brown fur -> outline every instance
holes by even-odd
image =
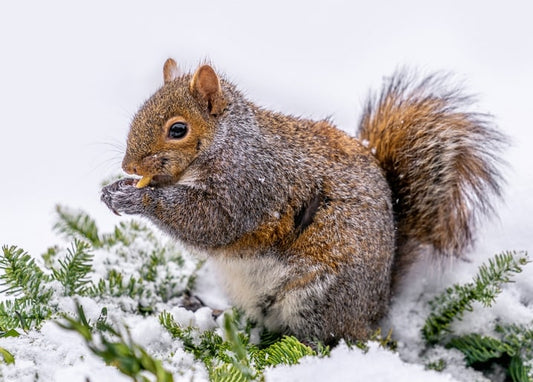
[[[225,278],[229,297],[250,317],[272,330],[330,343],[341,338],[366,339],[387,309],[391,290],[391,275],[397,276],[422,250],[431,249],[440,254],[459,256],[472,242],[475,224],[481,214],[490,210],[489,196],[500,192],[496,153],[504,138],[485,122],[485,117],[461,110],[465,100],[455,92],[439,93],[439,79],[430,78],[418,83],[399,74],[386,86],[380,98],[369,102],[360,124],[360,141],[337,129],[328,121],[315,121],[284,115],[263,109],[250,102],[230,83],[219,77],[209,65],[200,66],[193,75],[176,76],[177,65],[168,59],[163,70],[165,84],[141,108],[132,122],[123,166],[126,172],[153,177],[149,187],[136,188],[132,179],[121,180],[103,189],[102,199],[113,211],[145,216],[189,248],[207,253]],[[187,135],[178,139],[168,137],[168,128],[177,121],[187,123]]]
[[[400,275],[425,247],[441,255],[450,256],[460,256],[473,244],[475,228],[482,215],[492,211],[491,196],[501,196],[501,177],[497,167],[501,162],[497,155],[505,142],[505,137],[491,126],[489,116],[467,111],[465,107],[472,102],[457,89],[447,89],[443,86],[446,77],[432,76],[418,82],[404,73],[398,73],[389,80],[378,99],[370,100],[360,123],[359,135],[361,139],[367,141],[387,174],[387,178],[392,190],[398,230],[398,248],[396,270]]]
[[[127,173],[145,176],[161,176],[170,177],[173,182],[179,179],[183,172],[199,153],[204,145],[208,145],[213,135],[214,125],[201,114],[196,106],[196,99],[190,95],[182,98],[182,102],[169,108],[158,108],[155,113],[138,113],[131,125],[139,127],[130,129],[128,144],[130,148],[123,159],[123,168]],[[169,140],[167,136],[169,127],[176,121],[186,122],[189,126],[189,133],[182,139],[178,141]],[[146,126],[156,124],[161,127],[154,133],[147,134]],[[170,74],[165,71],[173,69],[167,69],[168,59],[163,72],[166,79]],[[168,87],[172,87],[172,81]],[[159,100],[153,100],[155,104]],[[133,151],[136,155],[130,155]],[[162,94],[161,98],[167,96]],[[169,93],[173,90],[169,89]]]
[[[179,77],[180,74],[179,69],[176,62],[172,58],[168,58],[164,64],[163,72],[164,78],[164,83],[168,83]]]

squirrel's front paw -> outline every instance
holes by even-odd
[[[134,187],[136,182],[132,179],[122,179],[106,186],[102,190],[101,200],[116,214],[119,215],[122,213],[129,214],[141,214],[143,210],[143,206],[142,202],[144,193],[145,195],[147,190]]]

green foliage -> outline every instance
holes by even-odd
[[[51,247],[42,257],[45,267],[41,268],[31,256],[21,248],[4,246],[0,258],[0,280],[3,291],[14,298],[0,301],[0,331],[20,327],[26,330],[39,326],[45,320],[59,312],[57,299],[66,296],[87,296],[100,299],[125,296],[133,300],[128,306],[136,306],[140,313],[147,314],[153,312],[156,302],[167,301],[184,293],[186,289],[193,286],[195,275],[199,268],[194,264],[189,272],[182,270],[186,265],[178,249],[173,245],[159,238],[146,226],[136,222],[122,222],[109,234],[99,234],[94,220],[84,212],[74,212],[57,205],[57,221],[54,228],[71,241],[70,247],[64,249],[58,246]],[[92,282],[94,251],[102,251],[109,261],[104,261],[105,276]],[[124,276],[125,266],[129,275]]]
[[[59,308],[66,305],[60,300],[72,296],[92,297],[100,303],[110,302],[119,297],[124,311],[136,307],[133,313],[154,314],[157,304],[192,292],[197,274],[204,262],[188,263],[173,244],[161,238],[145,225],[134,221],[121,222],[109,233],[100,233],[94,220],[84,212],[74,211],[58,206],[55,230],[71,242],[67,249],[57,246],[49,248],[42,256],[43,269],[24,251],[15,247],[4,247],[4,254],[0,259],[0,267],[5,271],[0,279],[5,287],[4,291],[13,295],[14,299],[0,302],[0,331],[7,333],[19,333],[11,330],[20,327],[26,330],[38,327],[45,320],[57,315],[64,316],[62,327],[80,334],[92,352],[136,381],[146,380],[146,373],[151,374],[159,381],[170,381],[173,377],[162,367],[161,363],[132,341],[127,331],[117,331],[107,323],[107,309],[103,308],[99,319],[93,324],[87,320],[81,306],[77,305],[77,317],[70,317]],[[296,364],[304,356],[323,356],[329,354],[329,348],[317,343],[318,353],[293,337],[263,332],[259,344],[250,342],[252,325],[243,321],[237,312],[224,315],[223,329],[202,331],[191,327],[183,328],[167,313],[160,314],[160,322],[172,335],[183,343],[184,349],[205,365],[212,381],[241,381],[262,380],[265,368],[281,364],[289,365]],[[105,277],[95,278],[93,267],[94,260],[98,259],[98,272]],[[7,362],[10,352],[0,350]]]
[[[20,335],[21,334],[14,329],[10,329],[10,330],[4,332],[0,332],[0,338],[13,337],[19,337]]]
[[[510,359],[508,370],[508,374],[512,381],[517,382],[529,382],[533,381],[533,376],[531,363],[530,361],[528,366],[525,365],[521,357],[515,356]]]
[[[288,365],[297,364],[303,356],[316,356],[318,353],[291,336],[278,337],[264,348],[264,344],[254,344],[250,342],[250,336],[249,327],[242,329],[239,324],[239,315],[235,310],[232,314],[226,313],[224,317],[224,338],[212,330],[199,333],[194,327],[183,328],[175,322],[171,314],[164,311],[160,316],[160,321],[173,337],[182,341],[185,350],[193,354],[196,359],[202,361],[205,365],[212,381],[242,381],[261,380],[265,367],[283,364]]]
[[[105,277],[100,279],[96,284],[94,283],[86,290],[86,294],[91,297],[98,297],[107,296],[114,297],[127,296],[131,298],[135,298],[141,296],[143,292],[142,280],[139,280],[132,276],[125,278],[122,273],[121,273],[115,269],[110,269]]]
[[[59,218],[53,228],[58,232],[63,234],[68,238],[80,239],[89,243],[95,248],[99,248],[103,246],[103,241],[99,234],[95,221],[87,214],[81,211],[75,212],[75,213],[57,204],[56,208],[56,212]]]
[[[52,291],[48,285],[50,277],[43,272],[36,264],[34,260],[24,251],[14,246],[9,247],[5,246],[2,249],[3,254],[0,258],[0,269],[4,272],[0,277],[1,285],[6,288],[2,291],[9,295],[13,295],[16,298],[0,301],[0,331],[7,331],[14,328],[20,327],[26,330],[34,326],[38,325],[44,320],[50,317],[51,311],[47,305],[52,295]]]
[[[281,364],[292,365],[297,364],[302,357],[317,355],[309,346],[302,344],[299,340],[292,336],[283,336],[281,340],[254,354],[255,365],[257,369],[262,371],[269,366],[275,366]]]
[[[15,328],[21,328],[24,330],[28,330],[32,328],[37,327],[45,320],[51,317],[52,313],[52,309],[47,306],[47,301],[37,300],[33,300],[24,297],[16,299],[1,301],[0,304],[0,330],[4,331],[8,331]]]
[[[517,326],[513,326],[512,334],[502,336],[502,338],[497,338],[489,336],[483,336],[474,333],[463,336],[452,338],[447,345],[448,348],[454,348],[462,352],[468,365],[484,370],[487,364],[496,363],[504,366],[513,381],[529,381],[533,380],[531,366],[526,366],[524,362],[527,360],[531,363],[532,357],[533,342],[532,338],[533,330],[523,328],[521,331]],[[526,341],[517,340],[520,338]]]
[[[62,260],[58,259],[59,268],[52,268],[53,277],[62,284],[66,295],[71,296],[75,294],[84,294],[86,286],[90,281],[87,276],[92,269],[92,262],[93,256],[90,251],[90,244],[79,240],[75,239],[65,258]]]
[[[0,347],[0,355],[2,356],[4,363],[9,364],[7,365],[11,364],[15,362],[14,356],[6,349],[2,347]],[[12,329],[5,332],[0,333],[0,338],[9,337],[17,337],[20,335],[16,330]]]
[[[489,370],[492,365],[497,364],[503,366],[512,381],[533,381],[533,321],[530,326],[518,325],[497,325],[494,329],[496,336],[491,336],[472,333],[465,335],[455,335],[450,328],[451,323],[462,318],[465,311],[472,311],[475,300],[487,307],[491,306],[500,292],[503,284],[512,282],[511,276],[522,271],[522,267],[530,262],[526,253],[507,252],[496,256],[480,267],[478,273],[474,278],[472,283],[461,285],[456,284],[430,302],[433,311],[428,318],[422,331],[428,345],[442,344],[447,348],[453,348],[463,352],[466,364],[482,371]],[[445,364],[432,363],[426,366],[437,370],[444,368]]]
[[[374,342],[380,345],[382,348],[390,350],[394,352],[397,348],[397,342],[392,339],[392,329],[390,329],[384,338],[382,333],[381,328],[377,328],[370,336],[369,340],[355,340],[345,339],[346,345],[351,349],[356,348],[361,350],[366,353],[369,349],[369,342]],[[330,349],[329,348],[322,349],[323,353],[329,355]]]
[[[431,344],[435,344],[442,340],[445,333],[448,333],[450,325],[455,319],[461,319],[465,311],[472,311],[474,302],[477,301],[486,306],[490,306],[496,297],[501,291],[502,284],[510,282],[512,274],[519,273],[522,269],[529,261],[526,253],[506,252],[495,256],[487,265],[482,265],[479,270],[472,283],[468,283],[464,285],[455,285],[449,288],[443,293],[430,302],[433,311],[427,319],[422,331],[424,337],[427,342]]]
[[[23,295],[30,300],[35,300],[40,298],[43,294],[43,285],[51,279],[35,264],[34,259],[22,249],[12,246],[11,247],[3,246],[2,248],[3,254],[0,258],[0,268],[4,273],[0,275],[1,285],[7,287],[0,292],[17,295]]]
[[[53,267],[55,261],[58,254],[61,250],[58,246],[52,246],[54,247],[49,247],[45,253],[41,255],[42,258],[44,262],[45,267],[49,269]]]
[[[122,221],[110,233],[100,233],[93,219],[85,213],[58,206],[55,229],[71,242],[67,248],[55,246],[42,255],[42,267],[29,255],[20,248],[3,246],[0,256],[0,285],[7,298],[0,301],[0,338],[19,335],[18,327],[26,331],[40,326],[44,320],[59,316],[64,317],[60,325],[79,334],[92,352],[136,381],[156,380],[163,382],[172,381],[172,375],[162,367],[162,363],[133,341],[127,329],[117,330],[107,322],[107,308],[103,308],[99,318],[93,323],[88,321],[81,306],[76,304],[76,317],[69,316],[61,309],[69,304],[72,296],[91,297],[99,304],[113,304],[113,310],[121,309],[125,312],[145,315],[157,313],[162,303],[180,301],[175,298],[193,294],[196,275],[204,262],[193,262],[181,256],[179,249],[145,225],[135,221]],[[453,333],[453,320],[460,320],[465,312],[474,309],[475,302],[490,307],[504,285],[529,262],[526,253],[507,252],[497,256],[481,267],[471,283],[453,286],[431,301],[432,311],[422,331],[429,347],[438,344],[464,353],[465,363],[480,370],[488,369],[497,364],[504,367],[511,381],[532,381],[533,349],[533,325],[497,325],[492,336],[477,334],[457,335]],[[257,330],[234,310],[232,314],[225,314],[222,328],[204,331],[179,325],[169,312],[159,313],[160,324],[175,338],[182,342],[184,349],[205,366],[212,381],[248,381],[263,380],[265,369],[272,366],[297,364],[305,356],[328,356],[330,348],[318,343],[311,348],[294,337],[265,332],[260,333],[259,343],[252,342]],[[385,336],[379,330],[370,338],[385,348],[396,350],[396,344],[389,333]],[[0,346],[0,364],[15,363],[13,354]],[[425,365],[428,369],[443,370],[447,365],[443,358]],[[364,350],[367,346],[363,341],[352,344]]]
[[[86,318],[82,306],[78,304],[76,305],[78,319],[65,316],[64,321],[59,323],[62,328],[79,333],[84,339],[89,349],[96,355],[102,358],[107,364],[115,366],[124,374],[131,377],[135,381],[151,381],[143,373],[152,374],[157,382],[173,382],[173,375],[163,367],[161,361],[155,359],[151,356],[139,345],[133,342],[129,333],[125,335],[121,333],[106,323],[99,320],[100,331],[95,331]],[[104,332],[110,336],[113,340],[108,339]]]
[[[14,356],[7,350],[1,347],[0,348],[0,355],[2,356],[3,360],[6,364],[13,364],[15,361]]]
[[[444,370],[446,368],[447,364],[445,360],[443,359],[439,359],[433,362],[430,362],[426,364],[426,369],[431,370],[439,371],[439,372]]]
[[[183,327],[176,323],[171,314],[167,312],[162,312],[159,316],[159,320],[162,326],[170,333],[172,337],[180,340],[183,344],[185,350],[194,355],[195,359],[204,362],[209,370],[214,359],[221,358],[227,363],[231,363],[228,353],[231,349],[229,342],[223,340],[223,338],[213,330],[209,330],[202,332],[192,327]]]
[[[473,333],[464,336],[452,338],[447,345],[448,348],[456,348],[462,352],[468,365],[472,365],[478,362],[485,362],[494,358],[500,358],[503,354],[507,354],[513,356],[516,354],[516,349],[514,349],[504,342],[495,338],[488,336],[483,336]]]
[[[238,331],[237,317],[234,312],[234,315],[230,314],[224,314],[224,330],[229,350],[226,354],[229,358],[232,367],[228,368],[219,364],[213,371],[213,375],[219,375],[218,379],[212,379],[216,380],[220,379],[219,371],[228,370],[232,373],[227,377],[231,377],[229,380],[235,379],[231,375],[238,376],[237,380],[253,380],[256,375],[251,366],[251,360],[248,353],[247,345],[249,345],[249,337]],[[223,380],[227,380],[225,377]]]

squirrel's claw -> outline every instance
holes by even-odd
[[[104,187],[102,191],[101,199],[112,212],[118,216],[121,216],[121,213],[131,213],[127,212],[135,206],[136,199],[133,194],[138,190],[130,179],[123,179]]]
[[[113,208],[109,207],[114,214],[118,216],[120,216],[122,215]]]
[[[107,187],[104,187],[102,190],[101,201],[105,203],[108,208],[115,214],[118,216],[122,216],[120,214],[113,206],[112,200],[111,193]]]

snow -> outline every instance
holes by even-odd
[[[70,2],[65,0],[6,2],[0,6],[0,34],[3,38],[0,65],[0,159],[3,182],[0,194],[0,244],[19,245],[37,257],[58,240],[50,230],[54,206],[57,202],[91,212],[104,232],[120,221],[99,202],[100,181],[119,172],[128,124],[137,107],[162,83],[162,64],[171,55],[185,71],[193,68],[206,57],[256,103],[283,112],[315,118],[330,116],[343,129],[353,133],[367,92],[380,87],[382,78],[401,66],[417,67],[426,72],[441,70],[456,72],[470,91],[478,95],[480,111],[493,113],[496,122],[513,141],[505,156],[508,163],[505,200],[497,208],[499,217],[483,224],[477,245],[466,261],[438,265],[428,259],[416,265],[394,301],[383,327],[392,327],[399,344],[399,355],[371,345],[367,353],[341,345],[333,349],[331,358],[306,358],[300,365],[267,370],[266,381],[331,380],[423,381],[482,380],[480,375],[464,368],[461,355],[440,348],[424,356],[429,360],[444,358],[451,366],[444,374],[422,369],[419,351],[422,347],[419,330],[428,312],[427,298],[452,283],[469,281],[479,264],[493,254],[510,249],[533,251],[533,169],[531,158],[530,94],[533,84],[532,2],[518,1],[427,2],[422,0],[358,2],[336,0],[327,2],[273,0],[265,3],[238,1],[158,1]],[[33,330],[16,338],[0,338],[0,345],[15,354],[16,365],[2,366],[0,378],[9,381],[33,381],[38,371],[40,381],[128,381],[113,367],[106,365],[88,351],[80,337],[47,321],[39,332]],[[529,323],[533,318],[533,264],[505,288],[492,309],[478,307],[455,325],[457,330],[485,329],[495,321]],[[169,337],[154,318],[120,314],[120,320],[130,328],[133,338],[154,353],[171,354],[164,364],[180,380],[207,381],[207,371]],[[208,263],[197,277],[198,296],[211,308],[225,309],[229,306]],[[169,307],[177,322],[207,329],[221,324],[213,320],[208,307],[193,313],[177,307]],[[88,319],[96,321],[103,305],[85,297],[82,301]],[[115,261],[95,252],[95,273],[103,272],[105,261]],[[53,302],[73,312],[73,300],[64,299]],[[133,302],[125,298],[120,304],[127,307]]]
[[[107,366],[87,349],[81,337],[74,333],[65,331],[58,327],[56,323],[49,321],[43,325],[40,332],[30,331],[27,336],[2,339],[2,346],[9,349],[16,357],[15,364],[5,367],[2,371],[2,376],[5,381],[29,382],[35,380],[38,373],[38,380],[53,381],[85,382],[87,377],[101,381],[130,381],[115,368]],[[96,375],[94,370],[99,370]]]
[[[376,343],[371,343],[367,352],[357,349],[349,349],[345,344],[341,344],[332,350],[330,357],[322,359],[318,362],[315,358],[307,357],[301,360],[300,364],[293,366],[278,366],[267,371],[265,381],[270,382],[283,382],[289,380],[293,382],[318,381],[333,377],[335,381],[351,381],[355,379],[363,381],[394,381],[398,382],[435,381],[457,381],[452,376],[432,371],[425,370],[422,365],[409,364],[402,361],[398,355],[379,347]]]

